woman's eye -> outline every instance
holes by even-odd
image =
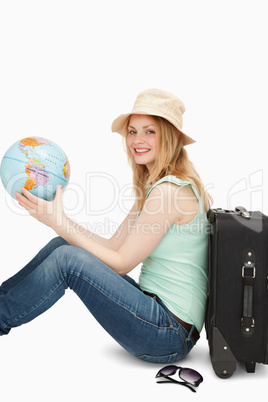
[[[148,134],[154,134],[156,133],[152,130],[147,131]]]
[[[130,129],[129,134],[135,134],[137,133],[133,130],[131,130]]]

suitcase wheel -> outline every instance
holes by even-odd
[[[254,362],[247,362],[246,365],[246,371],[249,373],[255,373],[255,371],[256,363]]]

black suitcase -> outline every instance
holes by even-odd
[[[208,341],[212,366],[216,374],[221,378],[228,378],[234,373],[238,362],[245,363],[247,372],[255,372],[256,363],[268,364],[268,278],[268,217],[260,212],[248,212],[242,207],[238,207],[233,211],[218,209],[213,209],[208,212],[209,228],[209,268],[208,297],[205,328]]]

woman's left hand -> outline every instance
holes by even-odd
[[[47,201],[37,197],[24,188],[21,188],[22,195],[17,192],[15,193],[16,199],[22,207],[26,209],[30,215],[39,221],[57,231],[57,227],[58,228],[63,225],[64,221],[66,220],[66,216],[64,212],[62,201],[62,193],[63,187],[59,186],[56,191],[55,197],[53,201]]]

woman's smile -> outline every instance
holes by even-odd
[[[134,148],[135,152],[139,155],[144,155],[144,154],[149,152],[150,150],[151,149],[141,148]]]

